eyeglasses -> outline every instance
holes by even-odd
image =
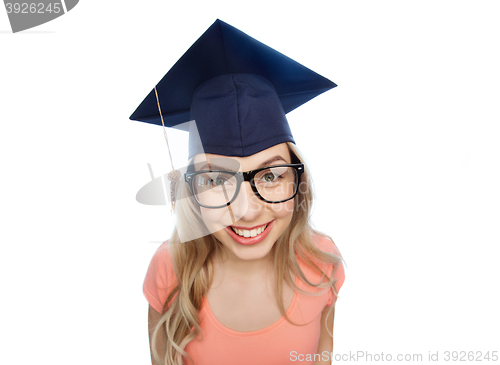
[[[304,164],[284,164],[265,167],[246,172],[219,170],[204,170],[185,173],[185,180],[189,185],[192,193],[197,203],[201,206],[207,208],[222,208],[231,204],[236,198],[243,182],[249,182],[255,195],[264,202],[269,203],[280,203],[285,202],[294,198],[298,190],[298,185],[301,176],[304,171]]]

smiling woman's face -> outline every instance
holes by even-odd
[[[258,198],[253,192],[249,182],[244,182],[235,200],[227,207],[215,209],[200,207],[203,219],[207,227],[222,244],[224,250],[230,258],[240,260],[251,260],[262,259],[268,255],[274,244],[287,228],[292,218],[294,206],[294,199],[281,203],[267,203]],[[268,166],[291,163],[291,157],[286,143],[282,143],[248,157],[228,157],[214,154],[196,155],[193,162],[198,166],[207,162],[222,169],[233,170],[235,166],[237,170],[244,172]],[[207,169],[208,168],[204,167],[196,170]]]

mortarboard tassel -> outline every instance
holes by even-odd
[[[170,159],[171,163],[172,171],[169,172],[167,176],[170,181],[170,188],[171,210],[173,211],[175,207],[175,196],[177,188],[181,175],[180,171],[176,170],[173,165],[172,155],[169,146],[166,130],[164,123],[160,105],[157,91],[156,86],[154,88],[158,106],[158,108],[163,126],[164,134],[166,141]]]

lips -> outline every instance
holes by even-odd
[[[243,237],[255,237],[263,232],[267,226],[267,224],[251,229],[242,229],[232,226],[231,227],[236,234]]]
[[[238,243],[244,245],[252,245],[262,241],[266,238],[272,228],[274,224],[274,220],[270,222],[263,225],[251,227],[245,228],[247,227],[231,226],[225,227],[226,232]],[[254,235],[254,237],[251,236]]]

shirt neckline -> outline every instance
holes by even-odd
[[[202,308],[205,310],[209,318],[214,325],[223,332],[235,336],[242,337],[246,337],[260,335],[271,331],[280,326],[286,320],[285,316],[281,316],[277,321],[270,325],[261,329],[252,331],[237,331],[229,328],[222,324],[215,316],[212,311],[206,295],[203,298]],[[286,311],[286,315],[290,318],[290,315],[294,309],[296,305],[298,294],[295,289],[291,303]],[[295,277],[295,283],[298,287],[299,282],[297,274]]]

